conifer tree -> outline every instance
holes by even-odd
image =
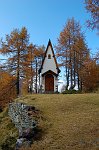
[[[17,80],[16,84],[17,90],[17,95],[19,95],[19,90],[20,82],[19,84],[20,78],[22,78],[24,75],[24,70],[23,72],[24,68],[25,56],[27,53],[27,47],[29,43],[29,33],[28,35],[27,30],[24,26],[21,30],[17,29],[14,29],[11,33],[10,35],[6,35],[6,39],[4,42],[2,39],[1,43],[1,47],[0,51],[3,55],[7,55],[8,57],[8,62],[7,62],[8,64],[9,72],[14,75],[16,76]]]
[[[92,27],[90,28],[95,29],[96,28],[99,32],[99,0],[85,0],[85,3],[87,11],[91,14],[91,16],[89,20],[87,21],[88,25],[88,27]]]
[[[41,65],[42,60],[44,52],[44,48],[43,46],[39,46],[39,47],[35,45],[31,44],[28,46],[28,53],[26,57],[26,66],[25,64],[26,68],[25,71],[27,82],[27,84],[29,88],[29,92],[33,93],[33,89],[37,94],[37,88],[40,81],[40,77],[38,75],[38,71]]]
[[[57,55],[61,63],[59,64],[65,68],[66,84],[66,88],[67,90],[69,86],[71,88],[69,89],[74,89],[76,85],[78,84],[78,88],[79,89],[81,89],[82,85],[81,80],[79,75],[79,71],[83,65],[83,61],[87,56],[89,52],[82,32],[81,33],[81,28],[79,22],[76,22],[73,18],[68,20],[65,26],[61,32],[59,37],[58,39],[58,43],[56,47],[56,49]],[[77,83],[77,79],[78,81],[78,83]]]

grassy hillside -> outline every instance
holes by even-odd
[[[18,137],[18,132],[14,125],[11,121],[9,117],[8,116],[8,110],[6,107],[2,113],[0,113],[0,150],[14,150],[15,145],[17,137]]]
[[[65,149],[70,150],[75,150],[73,149],[80,150],[94,150],[99,149],[99,95],[97,94],[89,94],[69,95],[63,95],[59,94],[61,95],[32,95],[19,99],[19,101],[25,102],[31,104],[35,106],[40,110],[42,111],[44,119],[40,122],[42,124],[42,128],[45,128],[45,132],[40,141],[35,141],[33,145],[32,146],[33,150],[44,150],[42,149],[49,150],[54,150],[58,149],[65,150]]]
[[[30,149],[28,150],[59,150],[99,150],[99,94],[79,94],[75,95],[49,94],[42,95],[44,94],[40,95],[28,95],[15,100],[17,101],[24,102],[34,106],[41,111],[41,116],[39,120],[39,128],[42,129],[40,135],[33,143]],[[2,139],[4,135],[3,134]]]

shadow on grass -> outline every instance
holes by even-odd
[[[43,130],[39,127],[38,127],[36,128],[35,128],[34,132],[33,141],[38,141],[43,139],[41,138],[45,135],[45,131]]]

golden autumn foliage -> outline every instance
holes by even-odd
[[[15,29],[8,35],[6,35],[5,40],[6,41],[1,40],[1,45],[0,52],[3,56],[4,55],[8,56],[6,62],[7,68],[12,75],[16,76],[17,83],[17,95],[20,95],[20,81],[24,81],[25,86],[28,93],[28,88],[33,85],[33,79],[36,75],[37,76],[38,71],[41,57],[42,57],[43,49],[42,47],[38,47],[31,43],[30,45],[29,40],[29,35],[26,28],[24,26],[21,30],[17,29]],[[37,79],[36,82],[35,80],[36,84],[37,84]]]
[[[81,29],[79,22],[76,22],[73,17],[72,19],[69,19],[66,24],[62,31],[60,32],[60,36],[59,36],[56,48],[57,56],[59,59],[60,65],[65,68],[66,86],[66,90],[70,89],[71,90],[75,88],[76,86],[78,89],[78,90],[90,92],[95,91],[99,86],[99,65],[98,67],[99,61],[99,53],[96,54],[95,58],[91,59],[90,52],[86,43],[85,37]]]
[[[99,30],[99,0],[85,0],[86,7],[87,11],[91,14],[91,16],[90,20],[87,21],[88,25],[89,28],[90,26],[93,30],[95,28]]]
[[[80,76],[82,79],[84,91],[89,91],[90,92],[95,91],[98,87],[99,89],[99,67],[94,60],[89,60],[85,62],[84,65],[84,66],[80,72]]]
[[[26,62],[28,62],[28,64],[25,69],[26,77],[26,82],[28,82],[24,84],[27,85],[25,84],[29,85],[29,92],[31,92],[32,94],[33,90],[33,83],[35,87],[34,91],[37,93],[37,83],[39,83],[39,78],[38,71],[41,65],[42,60],[44,55],[44,48],[46,47],[42,46],[38,47],[36,45],[30,44],[28,47],[28,52],[26,58]]]
[[[7,65],[8,63],[9,70],[11,74],[16,75],[17,83],[17,93],[19,96],[19,85],[20,77],[23,77],[24,75],[24,67],[25,69],[24,62],[26,61],[25,56],[27,54],[27,50],[29,39],[29,35],[26,28],[24,26],[21,30],[17,29],[15,29],[8,35],[6,35],[5,40],[6,41],[1,40],[1,45],[0,52],[3,56],[4,55],[8,56]]]
[[[16,97],[16,79],[10,75],[10,74],[4,71],[1,71],[0,74],[0,106],[1,108],[5,106]]]
[[[68,19],[68,20],[65,26],[61,32],[60,31],[60,36],[59,36],[56,48],[57,55],[59,59],[61,66],[65,68],[66,86],[66,90],[70,88],[71,89],[73,89],[77,86],[79,90],[82,90],[82,82],[79,74],[79,70],[81,70],[84,61],[89,53],[89,51],[86,43],[85,40],[84,34],[82,33],[80,24],[73,18],[72,19]]]

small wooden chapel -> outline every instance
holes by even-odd
[[[44,56],[41,66],[39,70],[40,80],[40,85],[41,89],[40,87],[42,93],[53,93],[58,92],[58,76],[60,72],[60,70],[58,66],[56,58],[54,52],[52,45],[50,40],[49,40]]]

